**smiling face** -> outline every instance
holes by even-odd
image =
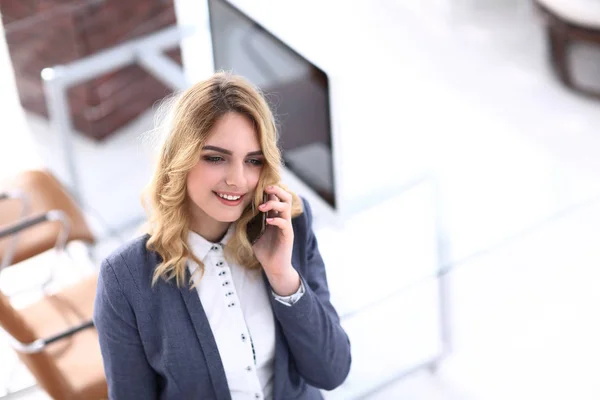
[[[200,153],[199,161],[187,174],[187,194],[190,200],[191,223],[190,228],[208,240],[217,241],[226,231],[230,223],[238,220],[247,206],[252,202],[264,161],[257,133],[251,120],[242,114],[231,112],[221,117],[214,125]]]

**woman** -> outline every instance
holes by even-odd
[[[265,100],[254,87],[240,77],[224,73],[219,73],[184,92],[174,105],[170,125],[149,190],[149,233],[128,243],[104,260],[99,277],[94,315],[111,399],[322,399],[319,389],[330,390],[340,385],[348,374],[351,362],[349,341],[330,302],[324,266],[311,225],[311,211],[308,203],[284,188],[279,181],[280,153],[277,146],[274,119]],[[260,212],[269,215],[264,233],[252,246],[247,236],[247,223]],[[263,193],[268,193],[268,201],[263,203]]]

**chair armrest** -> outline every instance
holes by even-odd
[[[0,228],[0,239],[6,236],[10,236],[41,223],[51,221],[57,221],[61,222],[61,230],[56,240],[55,249],[62,250],[65,248],[70,232],[71,227],[69,218],[62,210],[51,210],[46,213],[21,219],[15,223],[3,228]],[[2,267],[9,266],[17,243],[15,242],[12,251],[6,253],[5,259],[2,262]]]
[[[22,343],[11,337],[11,346],[18,352],[26,354],[31,354],[41,352],[49,345],[53,343],[67,338],[83,330],[95,327],[92,320],[88,321],[70,328],[44,339],[38,339],[30,343]]]
[[[30,211],[31,202],[29,197],[24,191],[17,189],[0,192],[0,201],[11,199],[20,199],[22,204],[20,219],[24,218]],[[12,239],[10,245],[5,252],[0,263],[0,271],[11,264],[11,263],[18,240],[18,236],[16,234]]]
[[[23,205],[21,215],[21,217],[25,216],[29,212],[30,204],[30,200],[26,193],[21,190],[16,189],[12,190],[8,190],[0,193],[0,201],[10,199],[20,199]]]

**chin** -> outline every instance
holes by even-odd
[[[238,215],[230,216],[232,215],[222,216],[222,218],[214,218],[217,220],[221,222],[231,223],[235,222],[240,218],[241,214],[236,214]]]
[[[217,221],[222,222],[228,222],[226,223],[236,222],[241,216],[243,212],[244,211],[236,210],[225,211],[221,210],[215,210],[215,212],[211,214],[211,217]]]

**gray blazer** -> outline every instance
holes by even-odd
[[[160,259],[156,253],[148,251],[145,246],[148,239],[147,235],[127,243],[103,261],[98,282],[94,313],[94,320],[98,333],[109,390],[109,399],[230,399],[230,393],[214,337],[197,292],[187,287],[179,288],[173,283],[160,280],[151,288],[153,272]],[[274,399],[281,400],[301,399],[305,400],[322,399],[319,389],[332,390],[346,379],[351,363],[350,343],[346,334],[340,325],[338,315],[331,303],[324,266],[311,225],[311,209],[304,199],[304,213],[293,219],[294,239],[292,262],[303,280],[306,291],[299,301],[290,307],[280,303],[270,296],[276,327],[276,341],[274,383]],[[271,290],[267,280],[267,290]]]

